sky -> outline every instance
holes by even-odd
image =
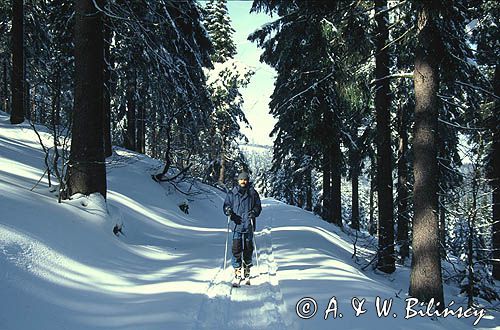
[[[250,66],[255,72],[249,85],[241,91],[244,99],[243,110],[251,126],[251,129],[242,124],[242,131],[247,137],[250,143],[265,145],[272,145],[274,140],[268,136],[274,127],[276,121],[269,113],[269,105],[270,97],[274,89],[274,83],[276,74],[275,70],[266,64],[260,62],[259,58],[263,50],[257,47],[257,45],[247,40],[247,36],[263,25],[276,19],[276,16],[273,18],[263,13],[250,13],[251,6],[253,1],[233,1],[229,0],[227,5],[232,25],[235,31],[233,39],[237,47],[237,52],[235,59]],[[204,5],[204,1],[199,2]]]

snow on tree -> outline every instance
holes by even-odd
[[[236,160],[241,156],[241,152],[235,143],[239,140],[247,140],[240,130],[240,123],[249,124],[242,109],[243,99],[240,90],[247,86],[253,73],[252,69],[240,62],[235,60],[236,48],[232,39],[232,34],[234,33],[228,13],[226,0],[209,0],[205,8],[205,25],[214,47],[212,58],[214,65],[213,69],[206,69],[207,85],[214,107],[214,111],[210,117],[207,144],[206,148],[211,156],[212,160],[208,175],[209,181],[216,181],[219,185],[224,186],[232,181],[234,174],[246,165]]]

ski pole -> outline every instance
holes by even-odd
[[[228,241],[229,237],[230,216],[228,216],[227,219],[227,232],[225,246],[225,250],[224,259],[223,268],[224,272],[226,270],[227,258]]]
[[[243,276],[244,279],[245,261],[245,254],[244,256],[245,250],[245,232],[242,232],[241,235],[242,250],[241,255],[241,275],[239,276]]]
[[[259,263],[258,250],[256,243],[255,232],[256,227],[255,229],[254,219],[252,217],[251,219],[253,231],[252,234],[253,232],[252,238],[253,236],[253,241],[256,257],[256,261],[258,271],[259,269],[259,274],[260,272]]]

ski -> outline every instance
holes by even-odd
[[[240,287],[240,286],[242,279],[240,278],[234,278],[232,282],[232,287]]]
[[[243,283],[248,286],[252,284],[251,283],[250,278],[243,278],[241,279],[234,279],[232,282],[232,287],[239,288],[237,287],[241,287],[242,282]]]

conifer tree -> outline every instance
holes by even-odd
[[[12,80],[11,84],[12,92],[12,110],[10,118],[10,122],[13,124],[18,124],[23,122],[25,118],[25,100],[24,95],[25,91],[24,82],[25,78],[24,69],[24,0],[12,0],[12,27],[11,31],[12,47]]]
[[[477,27],[473,32],[473,39],[477,44],[477,58],[478,62],[489,81],[484,88],[491,92],[486,96],[488,113],[485,119],[486,125],[488,132],[486,139],[490,144],[488,158],[486,162],[487,166],[487,171],[492,192],[492,207],[491,226],[492,254],[491,258],[493,267],[492,272],[494,279],[500,280],[500,180],[499,176],[500,170],[500,90],[500,62],[499,57],[500,49],[500,45],[498,41],[500,37],[497,21],[500,14],[500,5],[498,1],[491,0],[477,1],[476,7],[478,11],[477,16]]]
[[[10,60],[11,56],[10,55],[9,46],[10,44],[8,38],[0,38],[0,76],[2,77],[0,81],[0,98],[0,105],[5,112],[10,113],[10,92],[9,94]],[[6,36],[9,35],[9,25],[8,23],[10,19],[9,14],[11,6],[8,1],[0,1],[0,35]]]
[[[68,197],[76,193],[87,195],[98,192],[106,199],[106,172],[104,160],[103,107],[103,82],[104,52],[103,21],[103,14],[94,4],[91,0],[75,1],[75,31],[74,35],[75,51],[75,102],[73,118],[72,139],[67,183],[68,187]],[[94,2],[101,8],[104,0]]]
[[[209,34],[211,40],[214,46],[214,52],[211,57],[213,62],[223,63],[233,58],[237,51],[232,36],[235,31],[232,27],[227,7],[227,0],[209,0],[206,5],[205,10],[205,26]]]
[[[215,109],[210,118],[210,132],[211,138],[207,148],[212,156],[220,160],[213,163],[212,175],[216,175],[218,184],[223,186],[233,180],[227,180],[227,172],[236,171],[230,168],[237,164],[236,160],[241,153],[235,142],[240,139],[247,139],[240,131],[240,122],[249,125],[242,108],[243,100],[240,89],[247,86],[253,73],[249,68],[234,59],[236,48],[232,38],[233,30],[227,7],[227,0],[209,0],[205,9],[205,25],[214,47],[214,52],[211,57],[214,64],[214,69],[205,71],[208,80],[207,84]]]
[[[392,177],[392,158],[391,139],[390,116],[390,105],[389,68],[390,64],[388,42],[389,44],[389,16],[387,10],[387,0],[375,0],[375,5],[376,27],[375,32],[376,52],[375,59],[376,63],[375,74],[376,83],[375,100],[375,106],[377,122],[377,176],[378,198],[379,224],[379,251],[378,268],[386,273],[392,273],[395,269],[394,246],[394,235]]]
[[[416,4],[417,8],[418,40],[415,61],[414,82],[416,103],[414,133],[414,174],[415,178],[414,193],[413,246],[412,268],[409,293],[423,302],[428,302],[432,299],[439,304],[438,309],[442,310],[444,306],[441,265],[439,251],[437,207],[438,203],[437,196],[438,187],[437,138],[438,101],[437,94],[439,87],[439,64],[443,47],[440,43],[437,22],[439,15],[439,5],[433,5],[424,1],[420,1]]]
[[[352,103],[344,95],[344,81],[354,69],[359,59],[358,54],[365,50],[364,44],[366,38],[363,25],[366,19],[366,9],[354,2],[343,3],[328,1],[302,2],[298,1],[272,1],[260,0],[254,1],[253,10],[277,13],[281,18],[264,26],[249,36],[250,40],[257,42],[258,46],[265,49],[260,59],[276,69],[278,75],[270,104],[271,113],[278,121],[272,133],[276,136],[274,147],[274,161],[276,169],[291,164],[283,162],[291,155],[295,155],[306,149],[312,157],[314,169],[322,174],[322,216],[325,220],[342,226],[341,176],[346,172],[345,160],[341,150],[342,145],[351,145],[350,136],[346,136],[344,128]],[[298,168],[285,167],[292,173],[297,173]],[[343,55],[351,51],[357,55],[347,57]]]

